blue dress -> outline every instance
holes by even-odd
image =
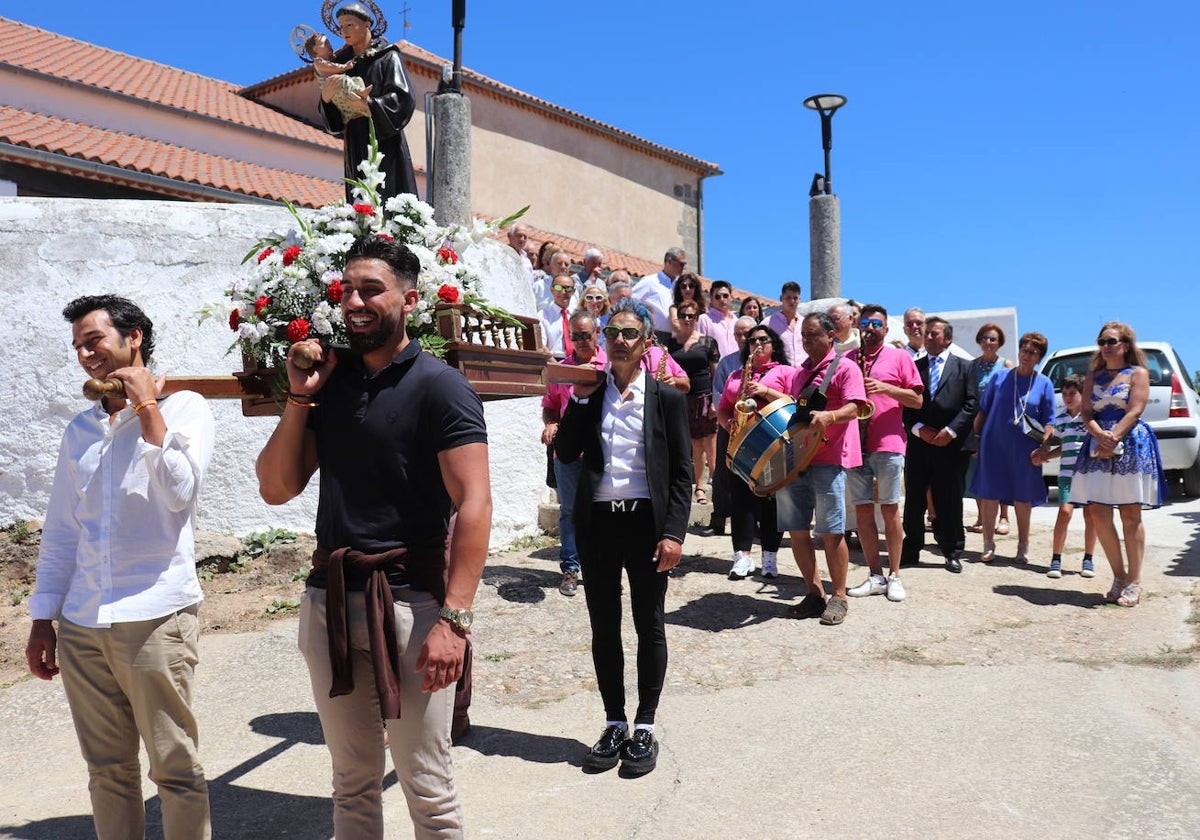
[[[1040,467],[1031,463],[1030,454],[1039,445],[1021,431],[1020,417],[1024,414],[1046,425],[1052,425],[1055,408],[1053,384],[1046,376],[1035,372],[1029,377],[1018,375],[1016,368],[995,371],[980,398],[980,412],[986,414],[979,441],[978,466],[970,490],[976,498],[994,500],[1008,504],[1019,502],[1041,505],[1048,498]]]
[[[1079,454],[1071,489],[1072,502],[1082,504],[1093,503],[1109,505],[1138,504],[1145,508],[1158,508],[1169,495],[1156,436],[1148,424],[1140,419],[1123,438],[1124,453],[1111,459],[1094,457],[1094,439],[1089,436]],[[1130,398],[1133,367],[1127,367],[1117,372],[1102,370],[1095,372],[1091,397],[1094,417],[1102,429],[1110,430],[1125,416]]]

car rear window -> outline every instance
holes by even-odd
[[[1091,352],[1054,357],[1048,362],[1042,372],[1053,382],[1056,392],[1061,392],[1061,381],[1069,374],[1077,374],[1082,378],[1087,375],[1092,356]],[[1149,375],[1149,385],[1154,386],[1168,386],[1172,384],[1171,375],[1175,372],[1163,351],[1155,349],[1143,350]],[[1186,379],[1186,372],[1181,376]]]

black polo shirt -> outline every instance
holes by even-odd
[[[320,473],[320,494],[315,533],[320,545],[332,550],[344,547],[375,553],[446,535],[453,506],[441,476],[438,454],[442,451],[487,440],[482,402],[462,373],[423,351],[414,340],[385,368],[371,377],[358,357],[343,356],[319,396],[319,405],[310,411],[309,426],[316,434]]]

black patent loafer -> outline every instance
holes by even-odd
[[[603,732],[600,738],[593,746],[584,759],[583,764],[584,769],[590,771],[604,771],[615,767],[622,757],[622,749],[627,742],[627,729],[616,725],[610,725]]]
[[[644,729],[637,729],[631,738],[626,741],[621,751],[622,773],[629,775],[642,775],[650,772],[655,768],[659,751],[659,745],[651,731]]]

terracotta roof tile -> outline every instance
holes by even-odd
[[[70,38],[0,16],[0,63],[83,85],[114,92],[166,107],[186,110],[218,120],[321,146],[340,150],[342,141],[316,128],[240,95],[238,86]]]
[[[302,206],[317,207],[340,199],[343,190],[336,182],[213,155],[149,139],[6,106],[0,106],[0,140],[15,145],[76,159],[96,162],[115,167],[270,200],[288,199]]]

